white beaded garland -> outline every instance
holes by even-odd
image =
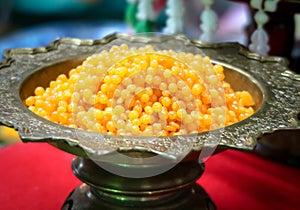
[[[279,1],[280,0],[266,0],[264,4],[265,11],[270,12],[275,12],[277,9],[277,5]]]
[[[153,0],[139,0],[138,9],[137,15],[136,16],[138,20],[143,21],[147,20],[154,21],[155,17],[154,16],[153,4]]]
[[[257,24],[259,25],[263,25],[267,23],[269,19],[268,16],[264,11],[260,10],[254,15],[254,18]]]
[[[166,24],[166,26],[163,31],[165,33],[173,34],[182,32],[183,30],[183,21],[184,7],[183,0],[168,0],[167,2],[167,6],[166,13],[168,17]]]
[[[269,21],[269,17],[265,11],[270,12],[275,12],[277,8],[277,4],[279,0],[266,0],[264,3],[264,9],[263,6],[263,0],[251,0],[250,4],[253,9],[257,9],[256,15],[255,13],[254,19],[257,25],[257,28],[253,33],[250,38],[251,42],[249,46],[249,49],[254,52],[258,53],[262,55],[268,55],[270,48],[268,44],[269,38],[267,33],[264,29],[263,26]]]
[[[199,39],[202,41],[209,42],[211,42],[213,38],[213,35],[216,31],[218,26],[217,25],[217,20],[218,18],[216,13],[211,9],[211,5],[213,4],[214,0],[201,0],[201,1],[205,7],[205,8],[200,17],[201,22],[200,27],[202,34],[201,34]]]
[[[263,0],[251,0],[250,4],[251,8],[256,9],[261,9],[262,4]]]
[[[251,44],[249,45],[249,49],[254,52],[256,52],[262,55],[267,55],[267,53],[270,49],[269,45],[267,44],[269,40],[269,38],[266,32],[263,28],[262,29],[261,27],[254,31],[254,32],[251,36]]]

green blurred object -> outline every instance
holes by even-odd
[[[154,28],[154,22],[147,20],[143,21],[138,21],[134,28],[136,33],[152,32],[155,30],[153,30]]]
[[[125,14],[125,20],[128,25],[132,27],[134,27],[136,25],[137,21],[136,15],[138,8],[138,3],[128,3],[126,7]]]

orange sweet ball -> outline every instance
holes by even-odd
[[[68,75],[60,74],[55,81],[51,81],[48,88],[36,87],[34,95],[27,98],[25,102],[29,109],[38,115],[58,124],[75,128],[107,134],[122,135],[138,135],[142,136],[161,135],[167,136],[200,132],[233,124],[246,118],[254,113],[253,107],[254,101],[248,91],[233,91],[228,83],[224,81],[225,78],[222,65],[213,65],[208,57],[181,52],[177,53],[171,50],[155,51],[151,45],[138,48],[129,48],[125,44],[118,46],[114,46],[108,51],[103,51],[89,57],[79,66],[69,71]]]

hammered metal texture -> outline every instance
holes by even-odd
[[[256,144],[256,139],[265,133],[280,129],[299,129],[300,123],[296,115],[300,113],[300,77],[289,70],[284,59],[277,57],[262,57],[248,51],[242,46],[236,43],[229,43],[213,44],[190,40],[182,35],[160,38],[138,37],[121,34],[113,34],[98,40],[61,39],[53,42],[50,46],[32,49],[17,49],[9,50],[4,53],[5,62],[0,63],[0,123],[14,128],[19,131],[20,136],[23,141],[42,142],[50,142],[61,148],[60,144],[64,145],[63,149],[69,152],[77,154],[74,148],[93,154],[102,155],[115,150],[132,151],[130,150],[152,152],[170,157],[188,153],[191,149],[196,150],[217,145],[239,149],[252,149]],[[180,42],[184,43],[186,51],[191,52],[196,46],[203,55],[209,55],[214,62],[223,64],[229,68],[236,69],[250,75],[258,84],[264,94],[263,102],[255,114],[245,120],[219,130],[195,134],[169,137],[149,137],[117,136],[101,135],[69,128],[53,123],[34,114],[25,107],[20,97],[20,89],[24,80],[36,70],[64,60],[90,55],[101,50],[103,46],[113,43],[133,43],[138,47],[146,44],[171,46],[173,42]]]

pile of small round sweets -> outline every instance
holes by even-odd
[[[204,57],[198,54],[194,54],[169,50],[155,51],[151,45],[138,48],[129,48],[126,44],[118,46],[113,46],[108,50],[104,50],[87,58],[81,65],[69,71],[68,75],[62,74],[58,75],[55,81],[51,81],[48,87],[36,87],[34,95],[27,98],[25,102],[29,109],[38,115],[56,123],[66,126],[105,134],[150,136],[154,135],[165,136],[185,134],[207,131],[233,124],[250,116],[254,111],[252,107],[254,102],[250,94],[245,91],[233,91],[228,83],[224,81],[223,66],[212,64],[209,57]]]

